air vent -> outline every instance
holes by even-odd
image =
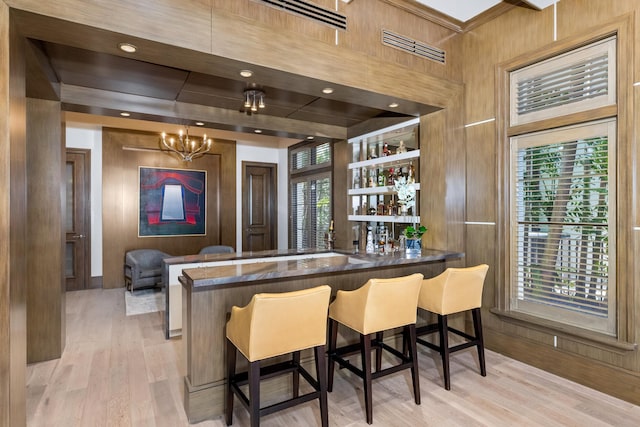
[[[399,35],[387,30],[382,30],[382,43],[388,46],[393,47],[418,56],[443,64],[445,63],[445,51],[428,45],[419,41],[417,41],[405,36]]]
[[[309,2],[298,0],[255,0],[273,7],[287,11],[291,13],[311,19],[317,22],[325,24],[337,29],[346,30],[347,28],[346,16],[340,14],[334,11],[323,8]]]

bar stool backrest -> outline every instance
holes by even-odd
[[[417,312],[417,301],[423,278],[423,274],[417,273],[407,276],[384,279],[370,279],[361,287],[352,291],[339,291],[339,296],[330,308],[330,316],[360,333],[365,335],[411,324],[416,322]]]
[[[481,307],[484,281],[489,267],[485,264],[481,264],[473,267],[461,268],[449,268],[436,277],[424,280],[420,294],[418,305],[421,308],[437,314],[446,315],[456,313]]]
[[[227,325],[227,336],[250,362],[326,344],[327,313],[331,289],[327,284],[314,288],[297,291],[281,293],[262,293],[254,295],[247,306],[240,308],[236,306],[232,307],[231,318]]]

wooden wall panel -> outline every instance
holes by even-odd
[[[496,221],[496,226],[467,225],[465,247],[468,259],[488,259],[493,276],[486,281],[483,302],[487,308],[504,307],[508,295],[499,282],[511,280],[506,271],[508,242],[503,235],[509,228],[503,181],[507,175],[504,169],[508,154],[508,142],[504,132],[508,119],[498,102],[504,102],[502,87],[496,87],[496,69],[501,64],[540,55],[552,47],[567,44],[566,40],[601,32],[614,27],[621,28],[618,96],[620,167],[618,182],[618,212],[623,238],[619,239],[617,260],[618,282],[625,291],[617,296],[623,305],[622,315],[629,325],[629,330],[621,330],[621,339],[634,343],[639,341],[640,315],[640,280],[638,273],[638,238],[632,239],[628,230],[637,225],[638,148],[634,130],[638,119],[638,95],[631,101],[631,82],[638,73],[638,58],[627,56],[637,50],[638,37],[637,20],[640,4],[630,0],[610,3],[579,0],[564,0],[557,4],[557,33],[559,41],[553,43],[554,21],[553,7],[538,12],[521,8],[515,8],[490,22],[475,28],[464,36],[465,123],[470,123],[496,117],[495,122],[467,128],[467,221]],[[640,376],[640,358],[637,351],[626,351],[613,345],[598,345],[591,341],[519,320],[493,315],[488,311],[484,321],[488,347],[507,355],[638,404],[640,399],[633,388],[618,385],[637,381]],[[629,12],[635,13],[630,21]]]
[[[134,2],[125,0],[104,0],[88,3],[82,0],[64,0],[52,2],[44,2],[37,0],[12,0],[7,2],[14,8],[83,24],[102,29],[109,29],[118,33],[146,39],[150,39],[171,45],[185,47],[206,52],[211,50],[212,41],[211,34],[211,0],[183,0],[178,2],[172,1],[138,0]],[[38,31],[59,32],[56,37],[63,37],[60,26],[53,24],[51,28],[43,28]],[[118,52],[116,44],[113,51]]]
[[[450,92],[450,104],[443,110],[423,116],[420,123],[420,181],[421,185],[420,198],[420,211],[421,223],[427,226],[429,230],[423,238],[423,243],[428,247],[446,250],[464,250],[465,186],[464,174],[465,170],[464,137],[462,122],[462,90]]]
[[[25,131],[26,127],[24,42],[10,21],[10,12],[5,2],[0,2],[0,98],[0,184],[4,190],[0,194],[0,411],[0,426],[5,427],[26,425],[26,278],[25,246],[26,234],[26,146]]]
[[[357,52],[361,52],[384,61],[393,62],[414,70],[451,80],[460,81],[462,77],[461,73],[462,55],[461,43],[462,39],[456,32],[433,23],[381,0],[354,1],[343,9],[348,18],[348,29],[344,34],[340,34],[340,45]],[[446,61],[445,65],[382,44],[382,33],[383,29],[402,35],[440,49],[446,51]]]
[[[235,190],[235,141],[215,140],[210,153],[189,163],[182,162],[173,155],[166,154],[158,150],[159,134],[112,129],[104,129],[103,134],[103,288],[124,287],[123,274],[123,264],[126,251],[139,248],[149,248],[158,249],[175,256],[195,254],[204,246],[218,244],[236,247],[235,234],[236,225]],[[143,237],[138,237],[138,182],[139,166],[169,168],[207,170],[207,236]],[[134,148],[126,150],[122,147]]]
[[[465,128],[466,152],[466,184],[467,188],[466,199],[466,220],[476,222],[496,222],[496,204],[497,172],[498,160],[495,155],[497,148],[495,128],[495,122],[489,122]]]
[[[460,44],[461,38],[454,32],[380,0],[355,1],[348,5],[338,1],[338,11],[347,17],[347,30],[336,30],[327,25],[317,23],[313,20],[263,5],[252,0],[213,0],[214,9],[226,10],[244,18],[277,27],[282,31],[290,31],[322,42],[335,47],[337,37],[337,47],[361,53],[385,62],[395,63],[414,70],[457,81],[461,81],[461,65],[462,61]],[[445,65],[383,45],[381,32],[382,28],[447,51],[447,61]],[[332,0],[317,0],[313,2],[326,9],[335,10],[336,1]]]
[[[63,195],[65,158],[62,138],[60,102],[54,101],[27,99],[27,114],[30,125],[27,130],[27,218],[29,225],[27,232],[27,362],[32,363],[57,358],[61,356],[65,343],[65,285],[63,269],[64,263]]]
[[[553,18],[552,7],[539,11],[519,7],[513,9],[502,16],[465,34],[463,43],[465,95],[465,124],[473,123],[496,117],[495,66],[499,63],[525,52],[539,48],[553,41]]]

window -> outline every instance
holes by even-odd
[[[529,123],[527,133],[512,136],[510,140],[509,165],[510,182],[509,237],[509,310],[590,332],[615,337],[617,333],[616,265],[615,260],[616,236],[616,117],[602,119],[606,107],[616,103],[616,37],[610,37],[508,73],[509,74],[511,126]],[[583,123],[584,117],[572,119],[576,112],[585,112],[585,116],[600,117]],[[560,122],[569,124],[559,128]]]
[[[510,73],[511,113],[511,126],[517,125],[591,109],[595,107],[615,104],[616,100],[615,82],[616,38],[612,37],[552,58]]]
[[[615,154],[615,120],[513,137],[511,149],[512,179],[511,235],[514,264],[512,270],[512,310],[552,319],[583,328],[607,334],[615,334],[615,289],[613,253],[615,246],[615,229],[612,225],[615,202]]]
[[[325,248],[326,244],[324,236],[329,227],[332,215],[332,151],[330,143],[311,143],[295,146],[290,151],[290,193],[289,197],[291,217],[289,227],[290,249]]]

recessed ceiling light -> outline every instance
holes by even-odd
[[[254,73],[250,70],[241,70],[240,73],[241,76],[247,78],[252,76],[253,74]]]
[[[258,134],[262,133],[262,130],[258,129],[255,129],[254,132]]]
[[[391,108],[395,108],[399,106],[399,104],[395,102],[391,103],[388,106]]]
[[[309,140],[313,140],[314,138],[314,136],[307,136],[306,139]]]
[[[123,117],[130,117],[130,113],[126,112],[122,112],[119,114]]]
[[[195,125],[198,126],[204,126],[204,123],[202,122],[195,122]]]
[[[325,94],[330,94],[334,92],[334,89],[330,87],[327,87],[322,90],[322,92]]]
[[[120,43],[118,46],[120,50],[121,50],[127,53],[134,53],[137,51],[137,47],[135,45],[128,43]]]

